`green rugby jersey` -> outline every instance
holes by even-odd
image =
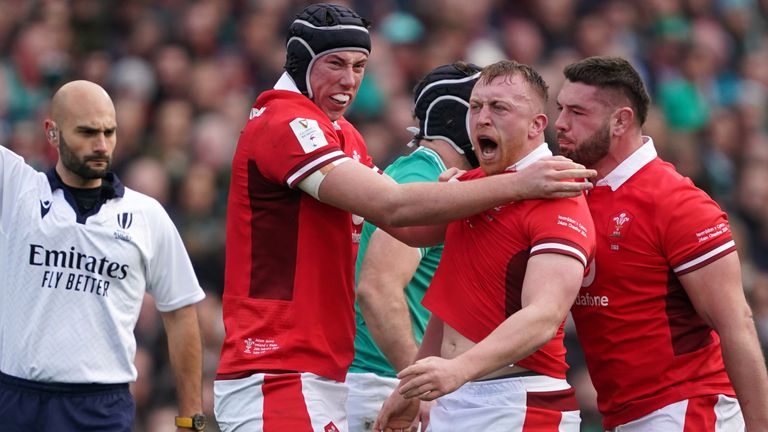
[[[415,340],[420,344],[430,315],[428,311],[421,305],[421,301],[431,281],[440,259],[443,248],[442,244],[428,248],[419,248],[421,259],[420,263],[405,291],[406,300],[410,311]],[[424,147],[418,147],[415,151],[394,161],[384,172],[399,183],[437,181],[440,174],[447,169],[439,155],[432,150]],[[355,356],[350,369],[350,373],[362,373],[369,372],[386,377],[396,377],[396,372],[379,349],[372,338],[360,311],[359,305],[355,301],[356,321]],[[369,239],[376,227],[366,222],[362,231],[356,265],[356,284]]]

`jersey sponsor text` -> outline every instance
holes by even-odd
[[[579,294],[576,299],[574,305],[581,306],[609,307],[609,300],[608,296],[592,295],[586,293],[584,294]]]

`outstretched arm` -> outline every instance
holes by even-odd
[[[177,389],[177,393],[179,416],[190,417],[194,414],[202,412],[202,343],[197,313],[196,305],[192,304],[176,310],[162,313],[162,318],[167,335],[170,363],[173,370]]]
[[[348,162],[335,166],[325,166],[319,171],[324,171],[324,177],[319,185],[318,196],[321,201],[362,216],[378,226],[401,226],[439,224],[478,213],[494,206],[531,198],[552,198],[578,195],[592,186],[586,182],[564,182],[565,179],[593,177],[595,173],[560,156],[538,161],[529,167],[516,173],[507,173],[464,182],[422,183],[397,184],[388,179],[374,173],[370,169],[359,163]]]
[[[720,336],[722,353],[726,369],[737,395],[748,431],[768,431],[768,375],[764,358],[759,344],[751,311],[746,301],[742,288],[740,266],[737,253],[734,252],[699,269],[678,277],[697,312]]]

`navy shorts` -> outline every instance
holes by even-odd
[[[26,380],[0,373],[0,431],[7,432],[97,432],[132,432],[135,413],[135,403],[129,391],[128,384],[84,384],[44,383]]]

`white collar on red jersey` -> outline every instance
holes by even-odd
[[[543,157],[552,156],[552,153],[549,148],[547,143],[542,143],[542,144],[529,153],[517,162],[508,167],[505,171],[515,171],[523,169],[527,167]]]
[[[610,186],[613,192],[615,191],[642,168],[657,157],[657,153],[654,146],[652,138],[648,136],[642,136],[644,144],[623,161],[602,179],[598,180],[594,186]]]
[[[300,92],[293,80],[287,72],[284,72],[281,76],[277,82],[274,87],[275,90],[283,90],[295,92],[300,94]]]

